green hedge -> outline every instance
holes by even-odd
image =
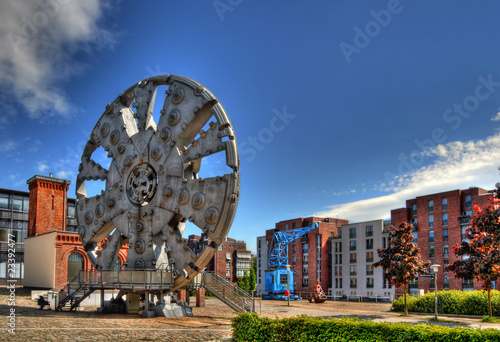
[[[475,315],[483,316],[488,314],[488,303],[486,291],[464,291],[451,290],[447,291],[438,291],[438,312],[442,314]],[[434,313],[434,306],[435,296],[434,292],[429,292],[422,296],[418,297],[407,296],[407,300],[408,312]],[[492,290],[491,295],[493,315],[500,316],[500,291]],[[404,312],[404,297],[402,296],[393,302],[392,310]]]
[[[406,323],[377,323],[370,321],[359,321],[355,319],[347,318],[339,319],[302,316],[292,318],[278,319],[261,318],[255,314],[244,313],[232,319],[233,335],[233,342],[244,341],[322,341],[427,341],[500,341],[500,331],[493,329],[475,329],[459,327],[450,328],[441,326],[424,324],[414,325]]]

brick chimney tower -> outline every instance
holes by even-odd
[[[54,178],[51,173],[50,176],[35,175],[27,181],[30,193],[29,217],[28,224],[28,237],[39,235],[54,231],[66,231],[67,221],[67,192],[71,183],[69,180]]]

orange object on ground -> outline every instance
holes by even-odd
[[[324,303],[327,299],[327,298],[319,283],[319,279],[317,279],[316,284],[314,287],[313,292],[312,290],[311,295],[309,298],[309,302],[322,303]]]

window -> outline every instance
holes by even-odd
[[[418,243],[418,234],[417,232],[413,232],[412,235],[414,239],[413,241],[416,243]]]
[[[466,208],[470,208],[471,206],[471,195],[466,195],[465,200],[465,206]]]
[[[242,270],[237,270],[236,272],[236,276],[239,277],[244,277],[245,274],[243,273],[246,271]]]
[[[444,276],[443,279],[443,288],[445,289],[449,289],[449,276]]]
[[[366,265],[366,275],[373,275],[374,271],[373,265],[369,264],[371,265]]]
[[[8,195],[2,195],[4,194],[0,195],[0,209],[9,209],[9,199]]]
[[[22,211],[23,209],[23,200],[19,198],[13,198],[13,202],[12,206],[14,211]]]
[[[447,268],[447,267],[449,263],[449,261],[447,260],[443,260],[443,273],[447,273],[449,272]]]
[[[414,279],[409,281],[409,288],[412,289],[418,289],[418,278]]]
[[[231,275],[231,271],[230,270],[226,270],[226,277],[230,277]]]
[[[373,262],[374,252],[372,251],[370,252],[366,252],[366,262]]]
[[[258,242],[258,247],[260,250],[261,246],[261,239],[259,239]]]
[[[434,231],[429,231],[429,243],[434,243]]]
[[[342,264],[342,254],[339,254],[339,264]]]
[[[462,226],[462,235],[461,237],[463,241],[469,241],[466,237],[466,231],[468,227],[466,226]]]
[[[287,285],[287,274],[280,274],[280,284],[282,285],[286,284],[284,285]]]
[[[306,276],[304,276],[302,280],[302,283],[303,287],[308,287],[308,277]]]
[[[351,251],[356,250],[356,240],[352,241],[351,242],[350,240],[349,245]]]
[[[296,227],[296,223],[294,223],[296,222],[292,223],[292,228],[295,229]]]
[[[413,216],[416,216],[417,214],[417,204],[413,204],[412,207]]]
[[[448,258],[449,256],[449,250],[448,245],[443,245],[443,258]]]
[[[429,228],[433,228],[434,226],[434,219],[433,215],[429,215],[428,220],[428,226]]]
[[[293,264],[295,267],[296,263],[296,256],[293,256]]]
[[[434,206],[433,200],[429,200],[428,203],[428,211],[429,213],[433,212]]]
[[[321,235],[316,235],[317,245],[317,249],[321,249]]]
[[[303,260],[302,258],[303,265],[307,265],[308,263],[307,255],[303,255]]]
[[[350,288],[357,288],[357,278],[350,278]]]
[[[226,261],[226,268],[231,268],[231,264],[230,261]]]
[[[382,248],[384,248],[385,249],[387,245],[386,241],[387,241],[385,237],[383,238],[382,239]]]
[[[302,244],[302,252],[304,253],[308,253],[308,244],[306,243],[307,244]]]
[[[446,213],[445,212],[442,216],[442,225],[444,226],[448,226],[448,214]]]
[[[292,253],[295,254],[296,254],[296,246],[297,245],[293,244],[292,249]]]
[[[349,231],[349,238],[351,239],[356,238],[356,228],[350,228]]]
[[[448,210],[448,203],[447,198],[442,198],[442,211],[444,211]]]
[[[374,286],[374,278],[366,278],[366,287],[369,288],[373,288]]]
[[[357,274],[357,266],[355,265],[351,265],[350,268],[350,276],[356,276]]]
[[[429,258],[434,258],[434,246],[429,246]]]
[[[231,253],[226,253],[226,259],[231,259]]]
[[[288,228],[288,224],[287,225],[286,223],[285,228],[287,231],[289,227]]]
[[[221,244],[218,249],[220,251],[224,250],[223,249],[223,245]]]
[[[373,226],[366,226],[366,237],[373,236]]]
[[[356,263],[357,261],[357,254],[355,253],[350,253],[350,263]]]
[[[463,279],[462,281],[462,285],[464,290],[472,290],[474,288],[474,284],[473,280],[467,280]]]
[[[448,242],[448,229],[443,229],[442,232],[443,236],[442,241],[444,242]]]
[[[335,276],[340,276],[341,278],[342,274],[342,266],[335,266]]]
[[[366,248],[367,250],[372,249],[373,249],[373,239],[366,239]]]

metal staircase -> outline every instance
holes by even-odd
[[[77,307],[78,307],[81,302],[94,292],[95,289],[89,287],[85,284],[80,284],[78,275],[76,277],[66,284],[64,288],[59,292],[55,296],[56,304],[55,311],[62,311],[63,308],[69,308],[69,312]]]
[[[234,310],[243,313],[245,312],[256,313],[256,305],[257,303],[260,313],[261,309],[261,302],[251,296],[240,288],[214,272],[210,272],[202,271],[201,274],[202,277],[200,286],[205,288],[216,297]]]

